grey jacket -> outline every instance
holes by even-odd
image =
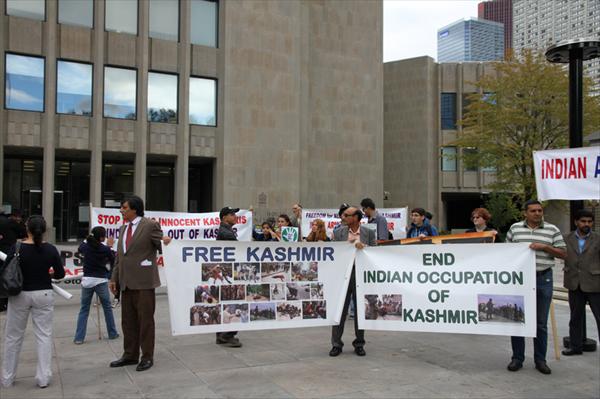
[[[377,242],[376,234],[374,230],[367,228],[363,228],[361,225],[360,230],[360,241],[364,244],[370,246],[376,246]],[[348,235],[349,227],[344,225],[333,231],[334,241],[348,241]]]
[[[564,287],[570,290],[576,290],[579,286],[583,292],[600,292],[600,234],[591,231],[591,236],[587,239],[584,247],[582,253],[579,252],[578,240],[574,232],[569,233],[565,240],[567,247],[567,258],[565,259],[564,274]]]

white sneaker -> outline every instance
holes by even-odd
[[[112,308],[116,308],[120,304],[120,300],[117,298],[115,298],[112,303]]]

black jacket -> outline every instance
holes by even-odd
[[[237,236],[233,229],[233,226],[223,222],[221,222],[218,232],[216,240],[222,240],[237,241]]]
[[[80,245],[78,251],[83,257],[83,266],[84,276],[88,277],[109,278],[109,270],[105,267],[109,263],[111,270],[115,259],[112,249],[105,245],[101,244],[96,248],[84,241]]]

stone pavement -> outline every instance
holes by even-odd
[[[510,359],[509,337],[448,334],[387,332],[367,332],[366,358],[356,357],[347,344],[345,352],[337,358],[328,357],[330,328],[313,328],[243,332],[239,334],[244,346],[238,349],[223,348],[214,344],[214,334],[172,337],[170,333],[166,295],[157,295],[157,324],[155,366],[146,372],[135,372],[135,366],[113,369],[107,365],[121,355],[122,340],[98,340],[94,307],[91,313],[86,342],[78,347],[72,343],[78,309],[78,295],[69,301],[57,298],[54,321],[54,336],[53,383],[46,389],[37,389],[34,379],[36,360],[34,338],[29,324],[19,364],[18,377],[13,387],[0,390],[0,399],[25,398],[181,398],[219,397],[232,398],[320,398],[325,397],[370,398],[600,398],[600,356],[598,351],[556,361],[550,339],[548,357],[553,374],[549,376],[542,375],[533,368],[531,339],[527,339],[527,358],[524,368],[516,373],[507,372],[506,367]],[[557,323],[560,337],[568,333],[568,308],[563,301],[556,304]],[[598,338],[593,319],[588,310],[588,337]],[[352,326],[348,323],[346,341],[351,342]],[[3,334],[6,315],[1,313],[0,328]],[[120,308],[115,314],[120,324]]]

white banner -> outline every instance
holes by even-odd
[[[536,183],[538,198],[543,201],[552,199],[563,200],[600,200],[600,146],[589,147],[542,151],[533,152]]]
[[[227,331],[272,329],[334,325],[339,322],[356,249],[348,243],[297,243],[210,241],[172,241],[169,245],[163,246],[167,287],[177,287],[170,290],[168,295],[172,334],[177,335]]]
[[[359,326],[364,329],[482,334],[524,336],[535,336],[536,326],[536,296],[535,253],[524,243],[514,244],[454,244],[369,247],[356,252],[357,304]]]
[[[338,215],[339,209],[303,209],[302,214],[302,223],[301,230],[304,237],[309,236],[311,223],[316,219],[324,220],[327,231],[327,235],[331,238],[334,227],[342,221]],[[408,210],[405,206],[404,208],[378,208],[377,212],[386,218],[388,226],[388,230],[392,233],[394,239],[401,239],[406,237],[407,215]],[[364,217],[360,223],[367,224],[368,218]]]

